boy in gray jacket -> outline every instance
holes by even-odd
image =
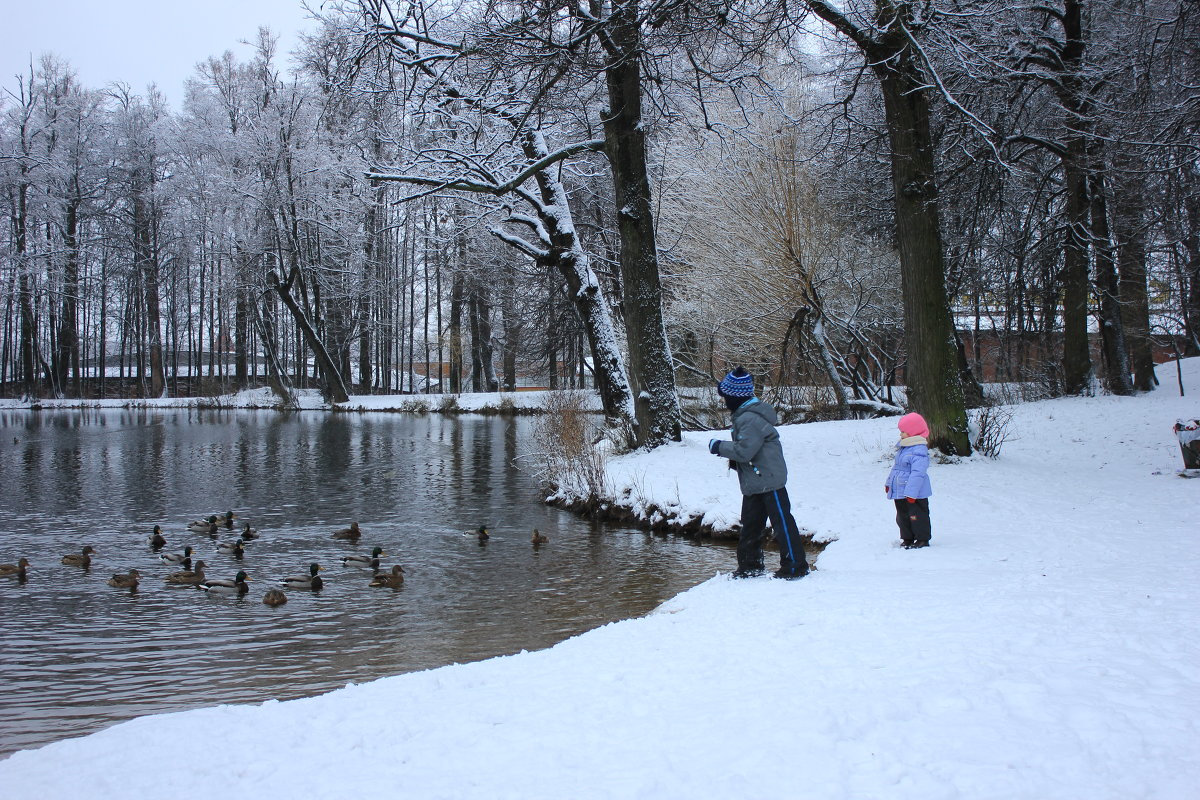
[[[764,570],[762,549],[766,521],[770,520],[780,551],[780,569],[773,575],[778,578],[795,579],[807,574],[808,568],[797,526],[790,510],[790,501],[786,490],[787,470],[776,425],[779,420],[773,407],[754,396],[753,378],[743,367],[736,367],[719,383],[718,392],[725,400],[732,415],[732,441],[709,440],[710,453],[729,459],[737,470],[742,493],[741,528],[737,550],[738,567],[733,578],[760,576]]]

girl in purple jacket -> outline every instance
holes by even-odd
[[[900,435],[893,466],[887,478],[885,489],[888,498],[894,501],[897,513],[896,520],[900,531],[901,543],[904,548],[920,548],[930,546],[931,530],[928,499],[932,493],[928,473],[929,458],[927,440],[929,433],[928,425],[920,414],[910,413],[900,418],[897,425]]]

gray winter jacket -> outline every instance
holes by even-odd
[[[784,487],[787,480],[787,469],[778,433],[774,426],[778,423],[778,417],[772,406],[752,397],[732,414],[732,441],[721,441],[717,443],[718,454],[735,462],[737,467],[742,495],[750,495],[773,491]]]

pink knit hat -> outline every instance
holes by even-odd
[[[927,423],[921,415],[917,413],[910,413],[901,417],[897,424],[899,431],[905,436],[918,436],[929,437],[929,429]]]

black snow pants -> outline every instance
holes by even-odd
[[[931,541],[931,527],[928,498],[923,498],[911,503],[906,499],[894,499],[897,511],[896,521],[899,528],[902,542],[907,545],[917,544],[926,545]]]
[[[745,572],[764,570],[762,545],[765,537],[765,524],[770,520],[780,551],[780,571],[787,575],[803,575],[807,573],[808,567],[797,525],[790,509],[790,501],[785,487],[774,491],[742,496],[741,527],[737,549],[738,570]]]

